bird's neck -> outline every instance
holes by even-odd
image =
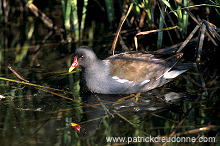
[[[89,71],[92,72],[100,70],[101,68],[104,69],[105,67],[105,63],[101,60],[97,60],[95,61],[91,63],[89,63],[91,64],[85,67],[84,68],[85,71]]]

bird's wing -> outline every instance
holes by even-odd
[[[142,82],[146,81],[155,80],[161,77],[165,73],[169,71],[178,61],[182,56],[184,54],[180,53],[176,54],[164,60],[165,59],[159,59],[154,57],[154,55],[150,54],[145,54],[137,52],[135,53],[123,53],[112,56],[106,59],[109,63],[111,70],[109,75],[113,77],[116,77],[120,79],[123,79],[136,82]]]

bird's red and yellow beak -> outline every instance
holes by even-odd
[[[69,73],[70,72],[75,69],[78,65],[78,60],[77,62],[78,57],[76,56],[75,55],[74,60],[72,64],[69,69]]]

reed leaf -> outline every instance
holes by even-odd
[[[161,3],[160,15],[159,24],[159,29],[163,29],[164,25],[164,21],[165,7],[163,3]],[[158,33],[157,48],[161,48],[162,47],[163,35],[163,31],[161,31],[159,32]]]
[[[108,20],[111,24],[113,22],[114,18],[114,5],[112,4],[114,4],[113,0],[105,0],[105,3],[108,17]]]
[[[161,2],[162,2],[176,15],[174,16],[178,16],[177,13],[172,7],[169,2],[170,1],[165,0],[161,0]]]
[[[80,35],[79,30],[80,32],[79,27],[79,23],[78,14],[77,1],[77,0],[68,0],[70,1],[72,16],[71,14],[73,23],[72,25],[74,30],[73,29],[74,33],[74,37],[77,42],[79,39],[79,33]]]
[[[88,2],[88,0],[84,0],[82,12],[82,17],[80,25],[80,33],[79,31],[80,35],[80,38],[82,38],[83,34],[83,32],[85,25],[86,14]]]

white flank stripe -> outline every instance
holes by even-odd
[[[174,78],[183,73],[188,70],[171,70],[173,71],[166,72],[163,77],[167,79],[171,79]]]
[[[118,82],[123,83],[129,82],[132,83],[134,81],[130,81],[126,79],[120,79],[119,77],[115,76],[111,77]]]
[[[151,81],[148,79],[146,80],[145,80],[140,84],[142,85],[147,83]]]

